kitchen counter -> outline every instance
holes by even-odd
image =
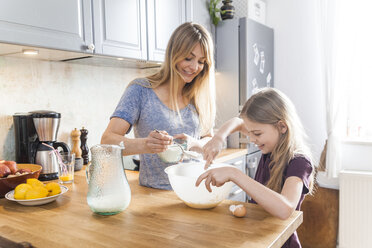
[[[247,149],[242,149],[226,148],[228,149],[223,149],[219,155],[217,157],[214,162],[217,163],[222,163],[227,161],[230,160],[234,159],[247,154],[248,153]]]
[[[243,218],[237,218],[231,215],[229,208],[230,204],[243,204],[239,202],[235,202],[226,200],[213,209],[205,210],[193,209],[187,206],[171,191],[160,190],[144,187],[138,185],[138,172],[126,171],[132,194],[132,199],[128,208],[119,214],[110,216],[102,216],[93,214],[86,202],[87,186],[84,169],[75,173],[75,183],[67,184],[69,191],[50,204],[38,206],[25,206],[0,198],[0,235],[16,242],[26,241],[37,247],[170,247],[280,247],[300,225],[303,219],[303,212],[297,211],[288,219],[283,221],[270,215],[259,206],[255,204],[243,203],[247,209],[247,215]]]

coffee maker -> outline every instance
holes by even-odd
[[[43,145],[42,143],[48,144],[58,150],[63,150],[65,153],[70,151],[69,147],[65,143],[56,141],[60,122],[61,114],[53,111],[42,110],[38,111],[34,111],[27,113],[15,113],[13,116],[15,135],[16,161],[18,163],[30,163],[42,165],[42,170],[38,179],[44,181],[58,179],[58,166],[57,157],[50,147]]]

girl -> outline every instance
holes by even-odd
[[[197,179],[196,187],[205,179],[205,184],[208,190],[212,191],[210,185],[220,186],[229,181],[233,182],[241,188],[252,198],[251,202],[259,204],[269,213],[281,219],[287,219],[295,210],[299,210],[305,195],[312,192],[314,176],[314,169],[311,161],[309,149],[304,142],[305,134],[294,107],[290,100],[278,90],[270,88],[265,88],[250,97],[245,104],[239,117],[234,118],[225,123],[213,138],[203,148],[207,167],[222,149],[223,141],[230,134],[236,131],[240,131],[249,136],[251,142],[256,144],[263,154],[260,160],[254,180],[236,168],[227,167],[208,170]],[[283,247],[301,247],[296,231],[287,241]]]
[[[140,172],[139,181],[140,185],[156,188],[170,190],[171,188],[168,178],[163,169],[170,165],[161,161],[156,153],[164,151],[174,138],[186,140],[189,149],[202,152],[202,148],[212,134],[215,116],[215,100],[214,81],[209,79],[214,68],[213,43],[210,35],[206,29],[200,25],[193,23],[184,23],[174,31],[167,46],[165,60],[159,72],[149,77],[136,79],[130,83],[117,106],[101,139],[101,143],[108,144],[118,144],[123,140],[125,146],[124,155],[135,154],[140,154]],[[135,138],[125,137],[133,125]]]

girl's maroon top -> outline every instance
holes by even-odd
[[[310,176],[313,170],[310,161],[302,155],[298,155],[289,162],[284,171],[283,175],[284,181],[289,177],[295,176],[300,178],[303,182],[303,187],[301,197],[297,206],[295,210],[300,210],[301,205],[304,199],[305,195],[309,192]],[[271,161],[270,156],[272,154],[263,154],[260,160],[255,176],[255,180],[264,185],[267,183],[270,178],[270,172],[269,165]],[[294,248],[301,247],[297,234],[297,232],[294,232],[282,247],[285,248]],[[250,203],[256,203],[253,198]]]

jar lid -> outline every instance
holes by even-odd
[[[32,111],[30,112],[32,117],[35,118],[61,118],[61,114],[54,111],[44,110],[39,110],[37,111]]]

